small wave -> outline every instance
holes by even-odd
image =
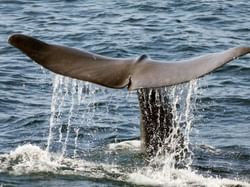
[[[246,66],[242,64],[232,64],[225,66],[222,68],[218,68],[220,69],[216,70],[216,73],[224,73],[228,74],[233,73],[238,73],[240,72],[242,74],[246,74],[250,72],[250,67]],[[246,56],[245,58],[247,58]]]
[[[214,147],[210,145],[205,144],[201,144],[203,145],[198,146],[206,152],[216,154],[221,152],[221,150]]]
[[[123,20],[124,23],[138,23],[139,21],[139,23],[145,20],[144,18],[140,17],[136,18],[138,17],[130,17]]]
[[[200,17],[196,17],[194,20],[200,23],[205,22],[211,22],[209,23],[218,21],[221,19],[217,16],[206,16],[202,17],[198,16]]]

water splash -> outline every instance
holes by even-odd
[[[82,97],[82,92],[83,88],[82,84],[78,81],[63,77],[59,75],[55,75],[53,83],[53,89],[51,105],[51,113],[49,129],[49,133],[47,143],[47,147],[46,149],[48,153],[52,149],[53,150],[52,144],[56,144],[54,147],[58,146],[59,142],[61,145],[61,159],[65,155],[69,138],[70,132],[74,122],[75,117],[78,113],[79,107]],[[64,132],[66,128],[66,135]]]
[[[116,175],[122,175],[122,171],[116,166],[112,165],[112,166],[105,164],[98,164],[93,162],[89,162],[85,160],[74,159],[68,158],[60,158],[60,155],[49,153],[45,150],[43,150],[37,146],[28,144],[21,146],[17,147],[15,150],[10,152],[10,154],[0,155],[0,172],[9,172],[10,174],[19,175],[39,173],[51,173],[59,175],[70,175],[83,176],[93,178],[112,178],[112,174],[116,171]]]
[[[139,94],[144,94],[144,100],[149,98],[149,105],[147,100],[144,103],[145,107],[149,107],[148,112],[151,114],[157,112],[155,109],[158,109],[158,125],[162,121],[161,115],[163,115],[161,106],[164,106],[165,102],[167,107],[171,106],[171,110],[167,109],[172,113],[172,122],[171,129],[165,139],[163,144],[158,145],[158,150],[156,156],[152,157],[150,161],[148,166],[138,169],[137,173],[143,174],[146,177],[152,178],[158,180],[157,177],[163,178],[167,181],[173,181],[177,179],[176,172],[178,167],[185,168],[191,171],[192,157],[192,152],[189,147],[190,141],[189,135],[190,137],[191,126],[193,118],[192,111],[194,109],[192,106],[193,101],[191,101],[197,90],[197,81],[191,81],[189,84],[185,84],[181,86],[168,87],[164,89],[153,91],[149,89],[148,98],[143,92]],[[152,99],[151,93],[155,94],[154,105],[159,105],[159,107],[151,106],[150,103]],[[169,115],[163,116],[165,121],[165,118],[169,118]],[[156,176],[157,173],[160,176]],[[158,134],[153,134],[156,136]]]
[[[148,165],[141,168],[137,168],[134,172],[128,175],[128,181],[138,185],[167,186],[179,187],[180,186],[184,187],[195,186],[213,187],[232,186],[250,186],[248,182],[240,182],[236,180],[232,180],[215,177],[204,177],[191,168],[193,151],[190,148],[190,134],[194,118],[193,113],[195,109],[196,98],[198,90],[198,85],[196,80],[189,83],[178,86],[169,87],[161,90],[160,94],[166,96],[166,98],[156,96],[157,99],[162,99],[164,101],[168,101],[171,105],[173,117],[173,121],[175,122],[174,127],[171,134],[165,139],[165,143],[169,146],[168,151],[164,151],[165,147],[160,147],[155,157],[150,160]],[[180,150],[179,142],[180,132],[184,135],[184,143]],[[184,165],[184,168],[175,167],[179,165]]]
[[[81,133],[81,135],[90,138],[85,138],[83,144],[86,148],[85,152],[88,152],[94,142],[98,141],[99,137],[94,134],[99,133],[92,130],[96,123],[97,114],[96,109],[99,102],[96,98],[96,95],[105,95],[105,89],[89,83],[63,77],[59,75],[55,75],[53,83],[53,90],[51,104],[51,112],[49,128],[49,133],[47,143],[47,152],[56,152],[61,155],[61,157],[72,155],[72,156],[76,155],[77,150],[76,150],[79,133],[75,133],[75,129],[79,129],[78,132],[82,129],[86,130]],[[104,107],[105,109],[104,115],[109,112],[108,103],[107,102]],[[111,96],[107,99],[111,101]],[[107,98],[104,98],[105,102],[106,102]],[[74,145],[74,150],[71,149]],[[70,144],[70,151],[68,149]]]
[[[110,113],[109,106],[112,102],[112,97],[102,98],[105,94],[105,91],[94,85],[60,77],[56,76],[54,81],[51,111],[50,128],[48,139],[48,143],[47,152],[51,144],[57,145],[57,131],[55,131],[56,127],[59,127],[59,133],[58,142],[62,144],[61,151],[57,152],[60,156],[59,161],[63,162],[69,155],[70,150],[67,150],[68,144],[72,144],[72,158],[77,159],[78,139],[81,128],[91,128],[95,123],[96,108],[95,103],[97,103],[97,95],[99,100],[104,99],[107,104],[103,108],[107,114]],[[139,175],[154,181],[161,181],[162,184],[170,181],[176,184],[184,176],[177,172],[184,171],[181,173],[192,173],[190,166],[192,162],[192,152],[189,148],[190,141],[189,137],[193,118],[192,113],[193,108],[191,99],[194,99],[195,93],[197,89],[197,81],[192,81],[191,83],[176,87],[170,87],[160,90],[156,95],[156,99],[163,99],[162,102],[166,101],[163,96],[167,97],[172,109],[173,119],[175,121],[175,125],[171,134],[166,138],[165,142],[169,145],[168,152],[159,149],[158,154],[150,160],[148,166],[133,168],[132,176],[125,173],[124,179],[129,180]],[[117,150],[123,147],[136,150],[136,145],[138,151],[138,145],[134,142],[125,144],[124,142],[116,143],[116,136],[115,138],[115,143],[109,145],[110,149],[117,155]],[[93,132],[89,131],[85,134],[89,137],[85,146],[87,153],[95,137]],[[180,132],[184,135],[184,146],[180,149],[178,136]],[[120,160],[114,157],[110,165],[115,167]],[[176,165],[181,165],[185,166],[186,170],[181,170],[176,168]],[[81,122],[80,124],[76,124],[76,118],[80,118]],[[160,120],[160,114],[158,114],[158,120]],[[113,132],[116,134],[119,132]],[[91,155],[90,151],[88,154]],[[80,107],[85,109],[80,109]]]
[[[160,154],[153,158],[148,165],[141,167],[142,166],[127,167],[123,165],[116,164],[116,161],[109,164],[102,162],[90,162],[86,160],[77,158],[79,135],[82,131],[82,127],[89,128],[93,126],[96,108],[95,106],[97,94],[104,95],[105,91],[88,83],[84,83],[66,78],[56,75],[53,84],[53,92],[51,106],[51,114],[47,148],[44,150],[36,146],[28,144],[19,147],[12,151],[8,154],[0,155],[0,172],[7,172],[15,175],[47,173],[52,173],[56,175],[69,175],[82,176],[92,178],[105,179],[141,185],[164,186],[235,186],[239,185],[244,186],[249,186],[247,183],[231,180],[210,177],[206,178],[198,174],[191,170],[190,166],[192,159],[191,154],[184,156],[182,160],[176,160],[176,155],[181,154],[177,149],[178,143],[176,135],[180,129],[185,134],[185,148],[189,150],[189,145],[190,141],[189,137],[192,121],[192,100],[197,88],[195,81],[185,86],[168,88],[161,90],[160,94],[170,96],[174,121],[176,121],[176,127],[166,141],[171,145],[172,151],[168,153]],[[140,142],[134,140],[129,142],[122,142],[110,144],[109,149],[117,154],[118,150],[125,149],[129,153],[139,152],[139,148]],[[175,164],[183,160],[187,167],[186,169],[179,169],[175,168]],[[73,155],[71,159],[68,154],[70,150],[66,147],[72,143],[73,147]],[[103,99],[109,103],[113,103],[111,97]],[[81,124],[76,123],[76,118],[81,118]],[[106,150],[102,150],[103,157],[107,156]],[[107,105],[102,108],[106,108],[107,115],[110,111]],[[58,147],[59,152],[54,151],[54,147]],[[85,144],[91,144],[91,140]],[[158,100],[161,96],[157,95]]]
[[[19,147],[7,154],[0,154],[0,172],[7,172],[13,175],[26,175],[48,173],[59,176],[83,176],[84,178],[95,179],[107,179],[111,181],[115,181],[124,182],[125,186],[128,183],[139,185],[154,186],[189,187],[203,186],[206,187],[237,187],[235,186],[249,187],[250,183],[234,180],[209,177],[204,177],[186,169],[178,169],[172,170],[172,180],[169,180],[164,174],[163,176],[161,171],[155,171],[151,168],[153,175],[149,176],[144,172],[136,172],[122,166],[112,164],[112,165],[101,163],[90,162],[83,159],[78,159],[64,158],[60,161],[60,155],[48,152],[34,145],[27,144]]]
[[[57,75],[56,74],[53,86],[53,94],[52,98],[51,109],[52,113],[50,123],[50,129],[48,139],[48,144],[47,151],[52,143],[54,143],[56,148],[58,153],[61,154],[61,161],[66,155],[69,156],[70,154],[70,150],[67,151],[68,143],[75,147],[72,154],[73,158],[76,157],[77,149],[78,131],[73,138],[72,135],[75,129],[79,129],[83,128],[90,129],[94,126],[95,123],[94,118],[96,114],[96,109],[95,104],[98,100],[96,98],[97,94],[100,100],[100,95],[105,95],[102,90],[98,87],[88,83],[82,84],[79,81],[63,78]],[[180,154],[174,146],[177,147],[178,143],[176,136],[179,126],[174,131],[173,135],[169,136],[170,139],[165,141],[169,141],[172,148],[171,155],[166,155],[164,159],[157,156],[155,158],[161,158],[157,162],[166,167],[171,162],[171,167],[175,165],[177,161],[174,159]],[[86,148],[85,152],[88,152],[92,142],[96,141],[97,136],[94,135],[93,131],[88,131],[86,135],[90,138],[84,139],[88,142],[85,143]],[[169,94],[169,90],[165,89],[167,90],[163,90],[157,94],[157,99],[160,99],[160,95],[165,95]],[[104,108],[106,107],[106,113],[109,113],[109,108],[108,106],[111,101],[112,96],[108,98],[108,102]],[[55,136],[57,131],[53,130],[59,127],[59,140]],[[150,163],[151,166],[155,165],[157,159],[154,158]],[[79,108],[80,104],[84,105],[80,107],[86,108],[79,113]],[[81,124],[75,124],[76,120],[75,119],[81,117],[76,121],[81,121]],[[177,95],[179,98],[179,93],[173,95],[172,101]],[[117,128],[114,128],[114,134],[118,134]],[[57,147],[58,143],[61,143],[61,150]],[[58,119],[62,116],[64,117],[64,122],[62,119]],[[116,156],[114,159],[114,165],[116,162]],[[184,89],[180,89],[182,93]],[[107,98],[105,98],[105,102],[107,102]],[[158,119],[160,121],[160,113]],[[114,138],[115,142],[116,142],[116,137]],[[176,91],[178,89],[172,89]],[[174,117],[177,118],[177,115]],[[176,103],[174,107],[176,107]]]

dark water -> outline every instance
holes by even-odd
[[[111,151],[106,147],[111,143],[139,139],[139,112],[136,93],[132,92],[128,94],[126,90],[111,90],[92,85],[77,82],[64,80],[58,92],[54,92],[55,106],[59,108],[60,99],[65,98],[59,113],[51,111],[51,101],[53,90],[53,75],[32,62],[17,50],[8,45],[7,39],[10,34],[17,33],[23,33],[37,37],[46,41],[84,49],[97,53],[114,57],[127,57],[148,54],[152,58],[166,60],[186,58],[210,52],[214,52],[240,45],[250,45],[250,4],[247,0],[231,1],[210,1],[206,0],[194,1],[110,1],[67,0],[61,1],[31,1],[18,0],[14,1],[2,0],[0,4],[0,141],[0,186],[116,186],[155,185],[159,184],[167,186],[210,186],[237,185],[232,180],[250,183],[250,59],[249,55],[241,58],[223,67],[199,82],[196,106],[192,123],[191,146],[193,153],[193,161],[190,170],[185,178],[181,170],[173,171],[181,183],[171,183],[163,172],[152,172],[148,174],[131,177],[129,174],[139,172],[146,166],[143,157],[135,151]],[[49,134],[49,126],[51,119],[51,115],[60,116]],[[82,106],[77,104],[78,100],[72,97],[78,97],[79,88],[83,88],[82,99]],[[46,150],[49,138],[51,143],[48,154]],[[231,180],[227,183],[222,178],[226,178]],[[63,159],[60,165],[55,161]],[[66,97],[62,96],[68,91]]]

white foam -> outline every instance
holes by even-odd
[[[5,157],[4,161],[0,163],[1,165],[1,169],[4,170],[9,170],[10,172],[11,173],[16,175],[39,172],[52,172],[56,171],[58,164],[56,161],[52,161],[51,158],[50,154],[47,153],[47,151],[43,150],[36,146],[34,146],[30,144],[28,144],[21,146],[17,147],[14,151],[11,151],[9,155],[2,155],[1,157],[5,156]]]
[[[165,172],[165,175],[162,171],[149,168],[144,168],[134,173],[128,175],[128,177],[127,181],[134,184],[139,185],[161,186],[174,187],[189,187],[194,186],[215,187],[240,186],[249,187],[250,185],[248,182],[245,182],[241,181],[222,178],[209,177],[205,177],[201,175],[195,173],[195,172],[188,169],[172,169],[166,174]]]
[[[250,185],[248,182],[210,177],[205,177],[192,171],[189,169],[177,169],[169,168],[169,170],[158,168],[148,167],[137,168],[134,172],[123,167],[123,166],[100,163],[89,162],[82,159],[78,159],[64,158],[60,160],[60,155],[51,154],[35,145],[27,144],[19,147],[12,151],[8,154],[0,155],[0,172],[9,172],[10,174],[19,175],[47,172],[57,175],[71,175],[102,179],[103,178],[111,180],[126,182],[138,185],[156,186],[181,187],[201,186],[208,187],[217,187],[240,186],[249,187]],[[139,143],[135,141],[137,145]]]
[[[60,155],[52,154],[48,153],[47,151],[42,149],[37,146],[28,144],[21,146],[17,147],[14,151],[12,151],[8,154],[0,155],[0,172],[8,172],[14,175],[19,175],[39,173],[43,172],[56,174],[61,175],[72,175],[89,177],[94,178],[112,178],[113,174],[122,176],[122,174],[119,170],[119,167],[115,165],[109,165],[109,164],[89,162],[85,160],[81,159],[63,158],[62,160]]]
[[[108,149],[113,151],[120,150],[127,150],[140,151],[141,149],[141,144],[140,140],[131,140],[129,141],[125,141],[117,143],[112,143],[108,145]]]

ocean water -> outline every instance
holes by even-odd
[[[146,54],[155,59],[166,60],[175,60],[192,57],[241,45],[250,45],[250,4],[247,0],[231,1],[227,0],[217,1],[212,0],[188,1],[134,1],[130,0],[118,1],[107,0],[103,1],[75,0],[47,1],[1,0],[0,7],[0,186],[168,186],[250,186],[250,55],[242,57],[228,64],[200,80],[172,88],[172,104],[178,103],[181,109],[176,109],[175,119],[183,124],[187,143],[191,153],[184,168],[174,168],[173,154],[169,154],[149,160],[140,153],[140,116],[137,95],[134,91],[108,89],[89,83],[74,80],[59,76],[45,70],[7,43],[8,37],[14,33],[21,33],[33,36],[51,43],[65,45],[113,57],[135,57]]]

